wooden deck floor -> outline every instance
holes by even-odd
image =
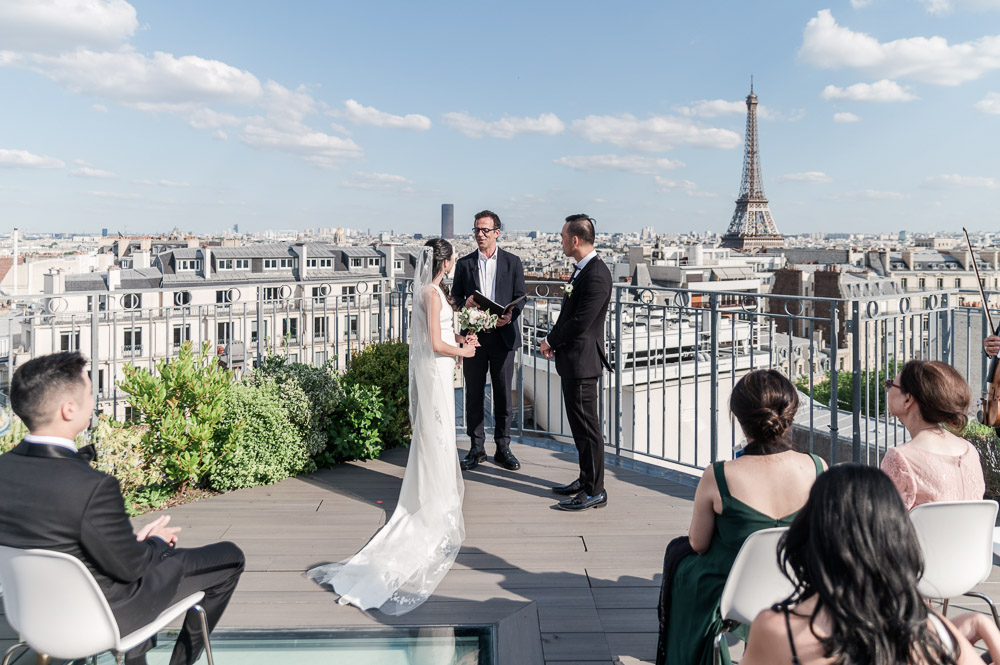
[[[393,511],[408,451],[392,450],[380,460],[352,464],[171,509],[173,525],[182,526],[181,546],[195,546],[223,539],[237,542],[248,555],[248,568],[219,629],[470,623],[508,605],[512,610],[528,601],[536,602],[546,664],[569,665],[653,662],[656,638],[656,605],[664,547],[670,539],[687,531],[694,487],[611,466],[607,468],[608,507],[577,514],[552,509],[556,499],[548,486],[573,480],[577,471],[575,454],[515,443],[513,449],[523,464],[519,472],[507,472],[489,462],[465,474],[466,489],[464,509],[467,537],[456,564],[431,600],[410,614],[396,618],[337,605],[334,596],[303,577],[303,571],[316,564],[347,558],[362,546]],[[994,598],[1000,596],[1000,573],[979,588]],[[0,619],[0,644],[13,636]]]
[[[536,601],[546,663],[611,663],[616,656],[625,662],[653,661],[656,637],[656,605],[664,547],[670,538],[685,532],[690,519],[692,487],[611,466],[607,470],[608,507],[577,514],[552,509],[557,499],[548,486],[571,481],[577,475],[576,454],[514,444],[522,469],[510,473],[489,462],[466,475],[464,511],[467,537],[455,566],[429,601],[406,616],[395,618],[337,605],[334,596],[303,577],[302,572],[314,564],[347,558],[368,541],[394,508],[406,460],[406,450],[392,450],[380,460],[352,464],[260,488],[236,492],[169,511],[175,524],[183,526],[182,545],[194,546],[222,539],[236,541],[248,555],[248,567],[221,627],[355,626],[386,623],[427,624],[475,621],[475,617],[505,604],[513,607]]]

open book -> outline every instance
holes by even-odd
[[[488,298],[477,289],[472,296],[477,305],[483,310],[494,314],[498,316],[502,316],[527,296],[525,294],[504,306],[499,304]]]

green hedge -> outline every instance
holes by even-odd
[[[385,447],[408,446],[412,435],[409,413],[408,393],[409,389],[408,362],[409,345],[398,340],[370,345],[352,357],[343,376],[343,384],[367,386],[376,386],[380,388],[384,406],[382,421],[379,427],[379,435]]]

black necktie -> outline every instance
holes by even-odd
[[[93,444],[88,444],[78,449],[77,452],[78,456],[84,461],[88,463],[92,463],[97,461],[97,455],[96,450]]]

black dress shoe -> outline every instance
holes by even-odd
[[[577,479],[570,483],[570,484],[552,487],[551,490],[557,494],[570,496],[575,495],[581,491],[582,485],[579,479]]]
[[[507,470],[515,471],[520,469],[520,463],[514,455],[509,449],[500,449],[495,453],[494,460],[495,463]]]
[[[478,452],[470,450],[470,452],[461,460],[460,464],[461,470],[471,470],[477,467],[481,463],[487,461],[487,454],[483,451],[478,451]]]
[[[585,491],[581,491],[574,497],[559,502],[556,506],[560,509],[570,511],[580,511],[592,508],[600,508],[606,506],[608,500],[606,491],[603,491],[593,496],[589,496]]]

